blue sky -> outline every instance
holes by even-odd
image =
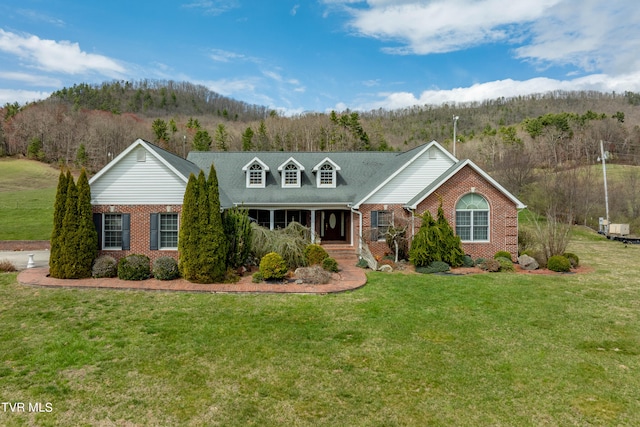
[[[394,109],[417,105],[477,101],[557,90],[640,91],[640,8],[635,0],[278,0],[90,1],[66,0],[25,0],[0,3],[0,103],[23,103],[47,97],[52,91],[78,83],[100,83],[114,79],[136,81],[142,79],[188,81],[241,101],[268,106],[289,115],[308,111]]]

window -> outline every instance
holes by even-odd
[[[177,249],[178,245],[178,214],[174,213],[166,213],[160,214],[159,234],[160,240],[160,249]]]
[[[299,187],[299,171],[296,165],[292,163],[290,163],[285,167],[284,172],[283,183],[283,187]]]
[[[122,218],[121,214],[104,214],[104,249],[121,249],[122,245]]]
[[[262,167],[258,164],[254,164],[250,167],[249,172],[249,186],[263,186],[263,172]]]
[[[341,170],[340,166],[338,165],[328,157],[325,157],[322,161],[314,166],[313,171],[316,175],[316,186],[319,188],[336,188],[337,184],[337,172]]]
[[[103,214],[94,214],[94,221],[99,239],[99,248],[106,250],[129,250],[130,238],[130,215],[118,213],[107,213]]]
[[[246,174],[246,188],[265,188],[266,184],[266,173],[270,170],[268,166],[258,158],[254,157],[250,162],[245,165],[242,169]]]
[[[456,205],[456,234],[460,237],[462,241],[489,241],[489,205],[485,198],[475,193],[464,195]]]
[[[393,226],[393,211],[386,211],[371,211],[371,241],[385,240],[387,231],[388,231],[389,227]]]
[[[323,165],[320,169],[319,186],[334,186],[335,172],[332,166],[328,163]]]

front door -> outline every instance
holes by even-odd
[[[345,211],[337,210],[329,210],[323,211],[322,222],[323,232],[321,236],[324,241],[343,241],[346,239],[345,224],[346,218]]]

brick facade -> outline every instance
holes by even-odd
[[[492,258],[497,251],[507,251],[512,254],[512,259],[517,259],[518,243],[518,213],[515,204],[501,192],[469,166],[465,166],[457,174],[452,177],[418,205],[416,212],[418,216],[428,210],[436,217],[441,195],[445,216],[455,231],[455,207],[459,200],[468,193],[475,193],[481,195],[488,201],[490,207],[489,214],[489,242],[462,242],[462,250],[474,258]],[[370,237],[371,212],[381,210],[392,211],[395,225],[407,224],[407,234],[409,238],[419,229],[421,221],[401,205],[389,205],[376,204],[361,206],[363,230],[363,237],[374,256],[381,257],[392,252],[383,240],[371,241]],[[360,228],[357,223],[356,229]]]
[[[153,213],[181,213],[182,205],[94,205],[92,209],[93,213],[113,213],[130,214],[130,250],[99,250],[98,256],[105,255],[111,256],[118,260],[131,254],[143,254],[149,257],[152,263],[156,259],[161,257],[168,256],[178,260],[178,250],[150,250],[150,215]]]

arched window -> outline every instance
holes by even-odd
[[[460,237],[462,241],[489,241],[489,204],[485,198],[475,193],[471,193],[462,197],[458,202],[456,206],[456,234]]]
[[[258,163],[254,163],[249,169],[248,186],[253,187],[264,187],[264,172],[262,166]]]
[[[335,171],[332,165],[326,162],[320,169],[319,186],[335,186],[334,179],[335,181]]]
[[[293,163],[288,163],[284,169],[283,183],[283,187],[300,187],[300,172],[297,166]]]

